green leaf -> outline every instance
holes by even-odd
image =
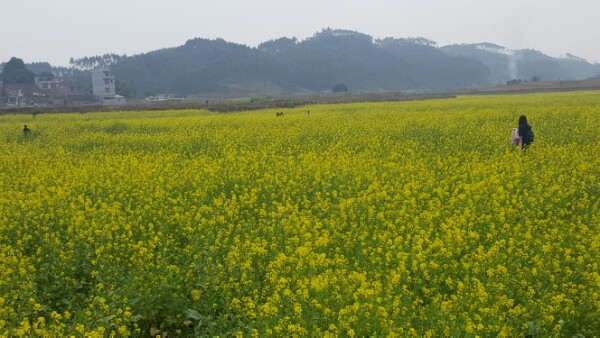
[[[203,315],[197,311],[192,309],[187,308],[184,312],[186,316],[186,318],[191,319],[197,320],[201,320],[203,319]]]
[[[138,322],[141,318],[142,320],[143,316],[138,314],[139,315],[135,315],[131,316],[130,321],[133,322]]]

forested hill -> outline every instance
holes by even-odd
[[[503,83],[512,79],[568,80],[592,77],[600,75],[600,65],[589,63],[576,57],[562,58],[552,58],[536,51],[507,51],[493,44],[437,46],[435,42],[422,38],[400,39],[396,38],[374,39],[370,36],[354,31],[326,29],[303,41],[292,38],[283,38],[265,42],[254,48],[218,39],[212,40],[198,38],[189,40],[182,46],[158,50],[139,55],[124,57],[107,56],[72,60],[72,66],[82,68],[89,67],[89,60],[97,61],[94,65],[109,65],[118,82],[120,90],[130,96],[144,97],[151,94],[164,93],[185,95],[234,92],[254,94],[261,93],[289,93],[311,91],[329,91],[337,84],[343,84],[351,90],[445,90]]]
[[[370,36],[356,32],[337,30],[325,30],[304,41],[286,38],[265,42],[253,48],[220,40],[193,39],[178,47],[160,50],[119,60],[110,67],[117,79],[135,88],[137,93],[170,93],[189,94],[236,89],[261,92],[266,88],[280,92],[329,91],[337,84],[342,83],[352,90],[404,90],[461,88],[488,83],[490,76],[488,68],[479,61],[459,56],[451,56],[444,53],[431,42],[424,39],[388,39],[375,41]]]

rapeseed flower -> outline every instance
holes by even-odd
[[[0,336],[141,335],[156,331],[203,335],[446,336],[593,335],[600,331],[599,202],[600,101],[596,92],[473,97],[417,102],[361,103],[310,107],[310,116],[291,108],[284,119],[274,119],[271,110],[222,115],[199,110],[45,115],[35,117],[45,131],[27,141],[6,135],[0,144]],[[516,119],[515,111],[528,115],[538,137],[526,155],[515,152],[505,140]],[[0,130],[4,136],[31,116],[0,116]]]

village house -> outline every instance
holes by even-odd
[[[8,107],[37,107],[60,106],[69,106],[99,104],[99,99],[90,93],[87,93],[81,84],[76,81],[64,81],[62,78],[36,77],[33,84],[10,84],[0,85],[0,105],[4,105]]]
[[[115,77],[111,74],[109,70],[105,69],[97,69],[92,71],[92,82],[93,94],[100,99],[103,105],[117,105],[127,103],[124,97],[116,94],[116,90]]]
[[[115,79],[108,70],[95,70],[91,72],[92,80],[92,90],[91,92],[82,85],[79,81],[65,80],[61,77],[45,76],[34,77],[34,84],[3,84],[0,78],[0,106],[13,107],[34,107],[59,106],[98,105],[115,105],[127,103],[124,97],[116,94]]]
[[[7,84],[3,86],[3,92],[5,100],[5,104],[9,107],[30,106],[41,106],[48,105],[49,101],[49,96],[41,90],[34,84]]]

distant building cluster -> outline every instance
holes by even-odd
[[[68,106],[91,105],[114,105],[126,103],[125,98],[116,94],[115,89],[115,77],[107,70],[94,70],[92,73],[92,90],[85,88],[79,81],[65,80],[61,77],[42,76],[34,77],[34,84],[3,84],[1,77],[0,79],[0,106],[11,107],[53,107]]]

